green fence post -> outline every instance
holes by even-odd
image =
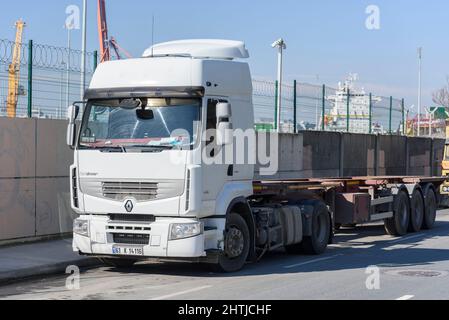
[[[369,96],[369,134],[372,134],[372,106],[373,108],[372,103],[372,93],[370,93]]]
[[[28,99],[27,112],[28,118],[32,118],[32,110],[33,96],[32,98],[33,90],[33,40],[29,40],[28,47]]]
[[[294,94],[293,101],[294,113],[293,118],[294,132],[296,135],[297,131],[297,80],[294,80],[293,89],[294,87],[293,94]]]
[[[406,135],[406,127],[407,123],[405,117],[405,101],[403,98],[401,101],[402,120],[403,126],[402,126],[403,131],[403,135]]]
[[[275,86],[275,111],[274,124],[274,128],[275,130],[279,129],[277,127],[278,109],[278,103],[279,83],[276,79]]]
[[[94,65],[94,69],[93,70],[95,71],[98,65],[98,51],[94,51],[94,56],[93,54],[94,62],[93,60]]]
[[[394,97],[390,96],[390,104],[389,121],[389,133],[392,134],[392,119],[393,103],[393,98]]]
[[[346,118],[347,122],[347,132],[351,131],[350,130],[350,91],[348,88],[347,95],[347,120]]]
[[[326,92],[326,87],[324,84],[322,87],[322,122],[321,127],[322,131],[325,131],[325,115],[326,109],[325,111],[326,103],[326,98],[325,100]]]

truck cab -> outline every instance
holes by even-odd
[[[253,193],[254,164],[223,164],[212,161],[204,166],[205,159],[212,159],[218,151],[233,143],[226,131],[239,129],[246,130],[254,126],[251,74],[248,64],[238,60],[250,57],[243,42],[219,40],[185,40],[156,45],[146,50],[142,58],[105,62],[99,65],[86,92],[83,110],[76,104],[69,108],[68,144],[74,149],[74,164],[70,167],[72,196],[71,206],[80,216],[74,223],[73,249],[81,254],[97,256],[112,264],[132,263],[143,258],[177,258],[200,259],[225,251],[226,216],[232,202],[247,205],[245,199]],[[234,259],[248,249],[241,248],[242,236],[239,232],[227,246],[233,248]]]

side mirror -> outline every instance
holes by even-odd
[[[218,123],[225,122],[231,122],[232,112],[231,104],[227,103],[218,103],[216,107],[216,114]]]
[[[231,104],[227,103],[218,103],[216,108],[217,118],[217,145],[222,146],[228,145],[232,144],[233,140],[233,133],[232,128],[233,130],[232,121],[232,111]]]
[[[76,120],[79,114],[79,106],[75,104],[73,104],[68,108],[68,112],[67,112],[69,123],[67,129],[67,144],[70,148],[74,149],[76,142]]]

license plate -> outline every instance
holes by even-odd
[[[143,256],[144,254],[144,248],[134,247],[115,246],[112,248],[112,252],[114,255],[131,256]]]

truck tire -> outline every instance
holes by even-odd
[[[133,266],[137,261],[138,260],[128,259],[108,258],[99,258],[98,260],[102,263],[108,266],[118,268],[129,268]]]
[[[218,263],[214,265],[215,272],[216,271],[225,273],[236,272],[242,269],[247,261],[250,249],[250,232],[245,220],[241,215],[235,213],[231,213],[227,220],[224,245],[225,249],[218,259]]]
[[[436,218],[437,204],[437,200],[436,195],[433,189],[429,187],[426,191],[425,195],[424,206],[424,213],[423,226],[422,224],[423,229],[429,230],[433,228],[435,224]]]
[[[396,236],[402,236],[406,234],[408,230],[410,218],[410,204],[409,197],[405,191],[400,191],[395,198],[394,205],[394,214],[393,218],[387,219],[385,221],[385,227],[386,231],[389,235]]]
[[[318,255],[324,253],[326,250],[329,242],[331,230],[331,221],[329,213],[327,207],[323,202],[318,202],[314,209],[314,213],[312,219],[312,235],[309,237],[304,237],[303,241],[300,245],[292,246],[286,250],[289,252],[303,253],[313,255]]]
[[[424,200],[420,191],[416,189],[413,193],[410,204],[410,221],[408,231],[411,232],[419,232],[421,229],[423,224],[424,214]]]

